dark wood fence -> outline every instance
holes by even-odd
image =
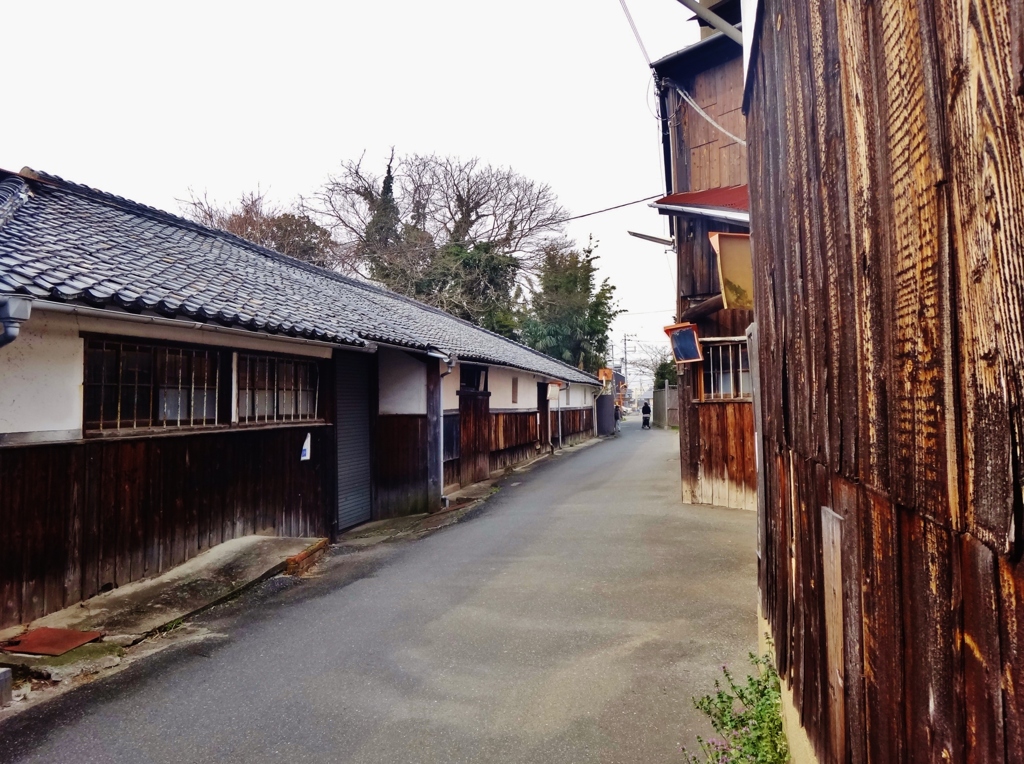
[[[538,413],[534,411],[518,411],[514,412],[491,412],[491,446],[490,465],[492,471],[504,469],[535,457],[538,452],[537,446],[539,439]]]
[[[0,627],[24,623],[73,604],[105,590],[160,573],[224,541],[259,532],[283,536],[325,536],[333,503],[333,428],[328,426],[307,427],[9,448],[0,451]],[[299,454],[307,432],[313,433],[312,460],[300,463]]]
[[[755,457],[755,439],[752,403],[748,401],[693,402],[689,375],[684,374],[680,382],[680,432],[682,495],[684,503],[707,504],[755,510],[757,481]]]
[[[584,408],[570,409],[566,408],[561,410],[552,409],[550,413],[551,440],[555,445],[572,445],[592,437],[594,431],[593,426],[593,408]],[[563,441],[559,444],[559,414],[562,421],[561,435]]]
[[[374,519],[386,519],[431,511],[428,484],[428,421],[426,415],[381,415],[376,419],[375,446],[376,497],[374,513]]]
[[[901,0],[869,3],[762,0],[763,21],[749,99],[748,132],[763,432],[765,509],[759,525],[761,606],[771,625],[779,668],[821,762],[1020,762],[1024,753],[1024,502],[1021,498],[1024,432],[1024,286],[1021,247],[1024,236],[1024,106],[1015,81],[1013,43],[1021,40],[1024,6],[1020,0],[993,3]]]

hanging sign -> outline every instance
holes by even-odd
[[[669,337],[673,353],[676,363],[690,363],[702,360],[702,354],[696,331],[696,325],[692,323],[684,323],[665,327],[664,330]]]
[[[547,401],[557,401],[559,398],[560,389],[560,385],[556,383],[548,383]]]
[[[300,461],[309,461],[311,457],[311,433],[307,433],[301,452],[300,457]]]

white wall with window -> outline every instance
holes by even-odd
[[[84,434],[173,427],[177,428],[225,425],[241,420],[243,424],[315,419],[324,402],[316,400],[316,359],[330,359],[332,348],[320,345],[184,327],[54,312],[37,303],[18,340],[0,350],[0,441],[8,443],[76,440]],[[269,362],[265,362],[266,379],[252,381],[252,414],[240,417],[235,408],[233,378],[236,356],[285,359],[275,363],[272,388]],[[263,394],[260,408],[255,405],[258,395]]]
[[[596,391],[600,391],[598,387],[579,384],[570,384],[567,389],[563,382],[563,388],[560,392],[559,403],[562,408],[584,408],[592,406]]]
[[[491,366],[489,370],[489,391],[491,392],[490,405],[491,410],[515,410],[532,411],[537,409],[537,382],[546,382],[546,378],[542,378],[530,373],[506,367]]]

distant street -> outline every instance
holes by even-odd
[[[275,580],[198,619],[198,624],[224,636],[178,646],[0,724],[0,762],[146,763],[253,762],[535,762],[539,764],[570,762],[679,762],[678,745],[707,730],[690,697],[710,690],[724,663],[742,670],[756,642],[755,516],[750,512],[680,505],[677,432],[641,431],[637,416],[617,439],[551,460],[528,474],[510,477],[478,516],[429,537],[331,558],[320,577],[298,583]]]

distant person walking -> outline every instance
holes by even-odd
[[[616,404],[614,408],[614,430],[617,434],[620,430],[620,423],[622,416],[620,405]]]
[[[642,423],[642,429],[651,429],[650,420],[651,412],[651,408],[648,402],[645,401],[641,410],[642,416],[643,416]]]

